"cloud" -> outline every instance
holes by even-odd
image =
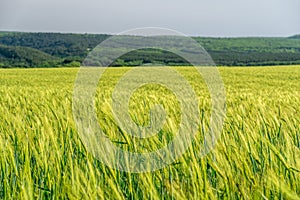
[[[86,32],[111,33],[116,33],[133,28],[149,26],[162,27],[174,29],[187,34],[194,35],[231,36],[266,35],[289,35],[300,31],[299,21],[300,17],[298,10],[300,4],[298,0],[221,0],[188,0],[184,1],[180,0],[114,0],[88,0],[84,1],[80,0],[2,0],[0,10],[0,29],[32,31]]]

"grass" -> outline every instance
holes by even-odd
[[[201,79],[192,68],[175,68],[189,80],[199,99],[201,126],[194,142],[185,154],[173,164],[155,172],[139,174],[121,172],[105,166],[88,152],[79,137],[72,115],[72,98],[73,86],[78,69],[18,69],[0,70],[0,199],[7,199],[300,199],[300,78],[300,66],[285,66],[281,67],[243,68],[219,68],[225,85],[227,96],[227,115],[222,135],[215,149],[204,158],[199,157],[203,132],[208,128],[210,113],[210,103],[209,94]],[[112,117],[109,104],[110,94],[118,80],[129,68],[115,68],[107,71],[100,83],[102,89],[98,91],[96,103],[98,120],[107,135],[116,145],[128,150],[143,151],[153,151],[163,146],[172,139],[178,126],[180,107],[173,93],[156,85],[150,85],[140,88],[130,99],[130,114],[133,120],[142,125],[146,125],[149,121],[148,111],[153,103],[161,103],[168,113],[166,123],[158,135],[148,140],[140,140],[128,136],[119,129]]]

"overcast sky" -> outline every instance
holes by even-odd
[[[142,27],[160,27],[173,29],[188,35],[199,36],[289,36],[300,32],[300,0],[0,0],[0,30],[9,30],[39,32],[71,32],[94,33],[118,33],[130,29]]]

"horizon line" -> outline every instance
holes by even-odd
[[[65,34],[84,35],[106,35],[111,36],[118,35],[118,33],[98,32],[85,32],[77,31],[79,32],[59,31],[37,31],[19,30],[12,30],[0,29],[0,33],[24,33],[42,33]],[[291,37],[300,35],[300,33],[296,33],[286,36],[259,35],[250,35],[232,36],[226,36],[208,35],[186,35],[189,37],[193,37],[212,38],[289,38]]]

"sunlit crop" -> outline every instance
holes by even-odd
[[[76,129],[72,113],[72,100],[73,88],[78,69],[18,69],[0,70],[0,198],[7,199],[225,199],[300,199],[300,66],[284,66],[280,67],[260,67],[238,68],[223,67],[219,68],[226,89],[227,99],[227,113],[223,131],[215,149],[203,158],[199,156],[204,133],[209,125],[211,105],[208,91],[203,81],[193,68],[181,67],[176,68],[191,84],[199,99],[200,121],[199,130],[193,143],[182,158],[161,170],[153,172],[138,174],[122,172],[107,167],[93,157],[83,144]],[[100,82],[95,104],[99,123],[109,138],[118,146],[127,150],[140,152],[157,150],[169,142],[176,132],[180,118],[180,106],[173,93],[162,87],[154,84],[140,87],[130,100],[130,115],[135,122],[143,126],[149,123],[149,110],[153,104],[162,104],[168,114],[164,127],[155,137],[141,140],[129,136],[120,130],[111,113],[110,100],[112,90],[119,79],[129,68],[112,68],[107,71]]]

